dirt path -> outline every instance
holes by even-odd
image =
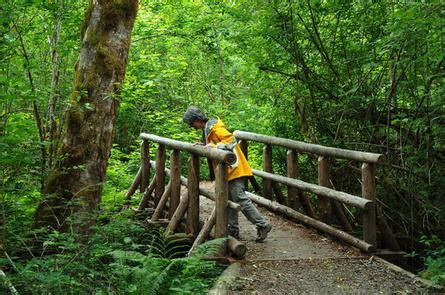
[[[273,228],[266,240],[262,243],[255,243],[256,229],[240,212],[240,228],[241,240],[247,245],[248,251],[246,256],[241,262],[241,271],[238,278],[230,287],[230,294],[434,294],[435,292],[429,289],[418,280],[407,275],[389,268],[387,264],[373,257],[362,254],[359,250],[321,235],[316,231],[278,216],[264,208],[258,207],[267,219],[273,224]],[[201,210],[209,213],[214,203],[206,199],[201,199]],[[206,181],[203,185],[210,189],[212,184]]]

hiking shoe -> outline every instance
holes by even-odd
[[[256,242],[260,242],[265,240],[268,234],[271,231],[272,227],[272,226],[269,222],[267,225],[263,227],[259,227],[257,230],[257,235]]]

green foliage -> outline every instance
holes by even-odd
[[[425,255],[423,259],[425,264],[426,269],[420,272],[421,277],[429,280],[435,284],[439,284],[445,286],[445,241],[441,240],[438,236],[434,235],[430,237],[424,236],[421,237],[420,241],[426,248]]]
[[[171,246],[175,243],[177,245],[184,241],[165,237],[163,231],[155,228],[148,230],[139,224],[128,219],[127,213],[120,216],[116,216],[107,224],[97,226],[94,233],[86,243],[79,243],[79,237],[71,233],[62,233],[54,231],[42,231],[35,233],[43,237],[43,255],[28,260],[16,258],[14,260],[18,273],[9,273],[8,278],[17,289],[19,293],[43,294],[63,292],[69,294],[99,293],[114,294],[131,293],[142,294],[196,294],[205,293],[222,270],[215,263],[199,259],[213,247],[202,245],[198,255],[186,258],[179,258],[184,255],[183,250]],[[0,261],[2,267],[10,267],[9,262],[5,259]]]
[[[142,1],[134,29],[126,77],[120,97],[120,110],[116,125],[116,134],[103,191],[100,220],[104,222],[121,207],[125,194],[139,167],[139,132],[146,132],[189,142],[199,141],[201,135],[181,122],[182,113],[190,103],[200,106],[212,117],[220,117],[231,130],[238,129],[344,148],[384,153],[388,164],[378,167],[377,195],[393,229],[401,239],[404,250],[417,251],[409,247],[425,233],[440,235],[443,228],[445,205],[443,198],[445,137],[443,17],[444,1],[274,1],[242,0],[233,1]],[[26,256],[25,237],[41,194],[39,186],[49,160],[42,151],[57,143],[59,127],[53,137],[48,134],[51,123],[48,109],[52,98],[57,97],[54,122],[58,127],[66,120],[63,115],[72,86],[74,64],[79,54],[79,37],[86,1],[5,1],[1,9],[0,47],[0,209],[5,221],[1,233],[7,249],[23,249],[14,260],[18,261]],[[127,271],[129,283],[124,292],[134,292],[140,287],[129,278],[150,257],[145,251],[151,251],[159,256],[172,257],[166,251],[170,246],[158,232],[148,233],[155,242],[150,249],[132,235],[121,236],[115,247],[107,245],[119,231],[126,232],[125,226],[109,222],[105,236],[95,235],[94,247],[102,273],[88,262],[71,261],[65,255],[84,252],[77,242],[68,236],[42,233],[46,248],[56,252],[29,263],[29,280],[42,287],[46,279],[72,289],[74,293],[97,280],[101,281],[101,292],[117,293],[122,289],[107,289],[105,281],[115,283],[122,278],[110,268],[111,261]],[[346,161],[331,162],[331,177],[335,188],[360,195],[358,164]],[[299,155],[300,172],[302,180],[316,182],[316,161],[305,155]],[[443,262],[435,251],[425,255],[428,277],[438,279]],[[262,145],[250,144],[249,160],[254,168],[261,168]],[[273,149],[274,171],[285,174],[285,150]],[[180,268],[182,262],[170,263],[159,258],[158,264],[165,266],[167,275]],[[74,280],[61,263],[71,265],[79,274]],[[131,256],[134,261],[119,259],[128,250],[144,256]],[[40,139],[36,114],[42,119],[44,138]],[[51,84],[54,70],[59,72],[58,84]],[[57,43],[53,37],[60,21],[60,37]],[[184,152],[181,156],[185,175],[187,156]],[[140,200],[137,193],[130,201],[134,205]],[[156,149],[153,145],[149,151],[153,160]],[[18,264],[23,270],[28,263],[22,261]],[[207,169],[201,169],[201,176],[207,177]],[[57,52],[58,60],[52,60],[52,52]],[[67,250],[57,249],[60,242]],[[135,235],[144,235],[134,227]],[[81,269],[86,265],[92,272]],[[159,285],[167,283],[161,278]],[[79,275],[88,273],[83,279]]]

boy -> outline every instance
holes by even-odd
[[[272,226],[261,214],[253,204],[246,194],[245,178],[253,175],[252,170],[239,146],[235,137],[225,128],[224,124],[221,120],[212,118],[207,118],[197,106],[190,106],[183,115],[183,122],[197,130],[202,128],[203,132],[203,143],[207,146],[233,152],[237,157],[236,163],[228,167],[229,195],[229,200],[237,203],[241,206],[241,210],[248,220],[256,226],[257,230],[257,236],[256,241],[259,242],[263,241],[271,230]],[[228,219],[229,223],[228,228],[229,234],[235,238],[240,239],[239,232],[238,217],[238,213],[235,209],[228,208]]]

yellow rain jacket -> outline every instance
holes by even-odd
[[[237,159],[236,163],[228,167],[228,181],[242,177],[248,176],[252,176],[252,170],[241,149],[235,137],[225,127],[224,123],[219,119],[209,119],[206,124],[204,130],[204,136],[206,144],[210,144],[214,147],[220,149],[228,151],[232,151],[236,155]]]

